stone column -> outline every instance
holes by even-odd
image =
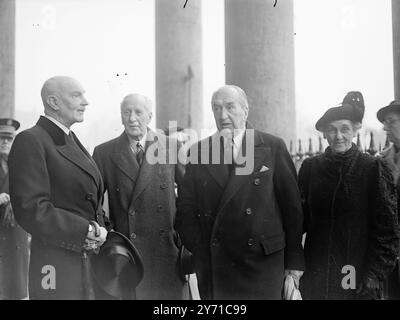
[[[237,85],[244,89],[248,96],[250,107],[249,120],[255,128],[282,137],[288,145],[290,140],[295,141],[296,134],[294,62],[294,23],[293,0],[277,0],[276,5],[274,0],[253,0],[249,1],[237,0],[225,0],[226,81],[227,84]]]
[[[400,99],[400,0],[392,0],[392,17],[393,39],[393,58],[394,80],[394,89],[395,99]]]
[[[0,0],[0,117],[13,117],[14,113],[15,99],[14,101],[15,89],[15,0]]]
[[[156,126],[160,129],[166,128],[170,121],[177,121],[179,126],[199,130],[202,126],[202,85],[202,41],[201,0],[188,0],[184,9],[185,0],[155,0],[156,42]]]

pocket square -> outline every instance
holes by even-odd
[[[260,170],[259,172],[264,172],[269,170],[269,168],[263,165]]]

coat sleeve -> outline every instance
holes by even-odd
[[[108,180],[106,176],[105,170],[105,166],[102,160],[101,153],[98,147],[95,147],[92,157],[96,163],[102,177],[104,186],[104,191],[102,199],[102,204],[104,209],[104,202],[106,194],[108,196],[109,191],[108,184]],[[113,220],[111,216],[110,217],[110,212],[105,212],[103,208],[103,217],[105,226],[108,231],[112,230],[114,227]]]
[[[189,163],[186,167],[186,172],[184,177],[182,186],[179,186],[177,206],[177,213],[175,223],[175,228],[181,238],[183,244],[189,251],[194,252],[196,248],[200,243],[201,239],[201,229],[199,224],[198,209],[198,196],[195,181],[195,166]]]
[[[305,159],[302,164],[300,168],[298,178],[298,182],[302,206],[304,218],[303,227],[303,233],[306,233],[311,219],[309,206],[308,202],[309,188],[310,177],[311,171],[310,173],[311,167],[311,161],[307,159]]]
[[[397,206],[397,198],[396,187],[389,169],[380,158],[374,162],[375,167],[371,171],[372,176],[370,186],[370,203],[369,222],[370,232],[364,276],[380,280],[381,282],[392,271],[395,265],[399,249],[399,232]]]
[[[44,147],[36,138],[34,135],[28,132],[22,132],[16,138],[13,144],[9,157],[10,189],[10,195],[15,217],[19,225],[34,237],[37,237],[48,243],[75,251],[80,252],[84,243],[88,230],[89,221],[63,208],[55,207],[51,200],[51,188]]]
[[[302,244],[303,224],[303,214],[301,206],[300,194],[298,188],[296,171],[292,160],[283,140],[279,139],[276,152],[274,181],[275,193],[277,198],[283,221],[284,228],[286,236],[285,261],[285,268],[293,270],[304,270],[305,268],[304,256]]]

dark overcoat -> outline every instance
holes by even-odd
[[[179,279],[178,268],[178,250],[174,241],[174,223],[176,210],[174,185],[176,172],[176,151],[169,152],[172,144],[168,143],[169,139],[148,129],[146,148],[146,156],[140,168],[130,147],[128,137],[124,131],[121,136],[96,147],[93,156],[102,174],[105,188],[108,192],[109,200],[110,220],[116,230],[127,236],[138,250],[142,257],[144,266],[144,278],[136,289],[136,299],[183,299],[183,282]],[[150,154],[155,154],[164,162],[149,163]],[[163,159],[164,155],[171,158]]]
[[[101,213],[98,209],[103,193],[101,176],[94,161],[77,139],[75,139],[78,145],[71,143],[66,134],[57,126],[45,117],[41,117],[35,126],[18,134],[15,139],[9,157],[10,189],[11,200],[17,222],[28,232],[32,235],[30,268],[29,275],[29,294],[31,299],[83,299],[87,297],[84,293],[84,276],[82,262],[82,247],[87,234],[90,220],[97,220],[103,225]],[[55,282],[51,278],[55,273]]]
[[[18,224],[14,227],[5,227],[0,224],[0,300],[9,299],[22,299],[27,297],[28,275],[29,245],[28,238],[29,236]],[[8,173],[4,173],[0,165],[0,194],[5,193],[9,194],[9,180]],[[0,218],[5,212],[6,206],[0,206]]]
[[[397,202],[395,186],[389,170],[379,159],[360,152],[354,144],[344,155],[332,153],[329,146],[322,155],[306,159],[303,163],[299,173],[299,184],[301,192],[305,217],[305,230],[306,234],[305,247],[306,271],[301,280],[300,289],[305,299],[363,299],[367,297],[357,295],[356,291],[364,278],[369,277],[376,280],[382,285],[384,279],[394,267],[399,245],[397,218]],[[351,283],[350,278],[344,279],[346,275],[350,275],[350,270],[354,270],[355,286],[348,288]],[[378,298],[378,294],[373,298]]]
[[[233,170],[229,176],[227,164],[211,164],[213,149],[219,149],[215,141],[219,135],[213,135],[190,148],[190,161],[186,168],[183,186],[179,191],[178,208],[176,227],[188,249],[194,254],[195,269],[199,285],[200,294],[203,299],[281,299],[284,269],[304,270],[304,260],[301,242],[303,219],[295,169],[292,161],[284,143],[280,138],[255,130],[252,152],[246,153],[249,163],[255,164],[250,174],[236,175]],[[193,154],[198,154],[199,165],[193,162]],[[246,150],[246,135],[242,145],[242,150]],[[209,164],[203,162],[206,158]]]

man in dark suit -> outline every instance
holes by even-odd
[[[121,232],[129,238],[138,250],[142,257],[144,268],[144,278],[136,289],[136,299],[182,299],[184,290],[184,282],[179,278],[177,238],[173,227],[175,215],[175,204],[174,181],[180,172],[177,168],[177,143],[160,133],[152,131],[148,126],[152,117],[152,104],[149,98],[139,94],[130,94],[124,98],[121,104],[121,117],[125,130],[120,136],[96,147],[93,156],[102,174],[105,188],[108,192],[110,220],[115,230]]]
[[[11,299],[22,299],[27,297],[29,244],[28,235],[15,221],[12,207],[10,202],[9,189],[9,178],[7,161],[11,146],[15,136],[16,131],[20,126],[19,122],[13,119],[3,118],[0,121],[0,300]]]
[[[32,235],[29,281],[29,295],[31,299],[94,299],[88,256],[106,240],[107,230],[99,225],[103,225],[101,202],[103,191],[101,175],[94,161],[70,129],[74,123],[83,121],[84,112],[88,103],[84,95],[85,91],[80,83],[74,79],[62,75],[48,79],[44,84],[41,93],[45,116],[41,116],[35,126],[17,135],[9,155],[10,189],[11,202],[17,222]]]
[[[284,143],[281,139],[246,126],[249,107],[246,95],[243,90],[235,86],[224,86],[215,92],[212,98],[212,108],[218,130],[216,134],[191,147],[183,185],[179,192],[176,226],[185,246],[194,254],[194,263],[202,299],[281,299],[284,277],[290,275],[297,283],[304,269],[304,259],[301,241],[303,219],[295,169]],[[243,158],[240,150],[246,152]]]

